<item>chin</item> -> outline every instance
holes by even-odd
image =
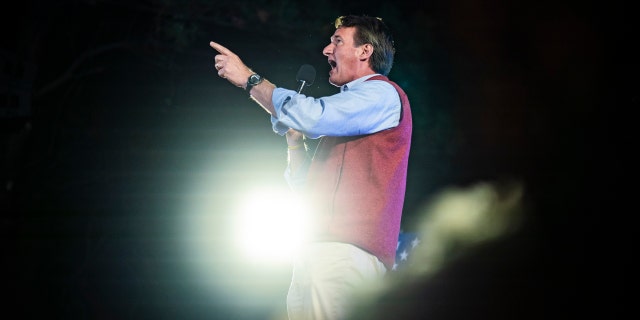
[[[337,87],[339,87],[346,83],[347,82],[340,81],[340,80],[335,78],[331,76],[329,78],[329,83]]]
[[[328,78],[330,79],[328,80],[330,84],[336,86],[336,87],[340,87],[340,84],[339,84],[334,80],[332,78]]]

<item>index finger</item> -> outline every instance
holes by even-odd
[[[226,55],[233,54],[230,50],[223,46],[215,42],[211,41],[210,42],[210,46],[217,51],[222,54]]]

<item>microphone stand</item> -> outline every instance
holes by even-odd
[[[306,83],[306,81],[304,80],[300,80],[301,84],[297,92],[299,94],[300,94]]]

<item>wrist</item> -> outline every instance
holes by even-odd
[[[288,144],[288,150],[304,150],[307,149],[302,147],[304,147],[304,143],[300,143],[296,144]]]
[[[245,85],[245,89],[246,91],[250,91],[254,86],[256,86],[261,83],[264,79],[263,77],[256,73],[252,73],[248,78],[246,83]]]

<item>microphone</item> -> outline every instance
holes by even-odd
[[[308,64],[303,64],[300,68],[297,74],[296,79],[300,84],[300,86],[297,93],[301,93],[302,89],[306,86],[308,86],[312,85],[315,79],[316,73],[316,71],[314,67]]]

